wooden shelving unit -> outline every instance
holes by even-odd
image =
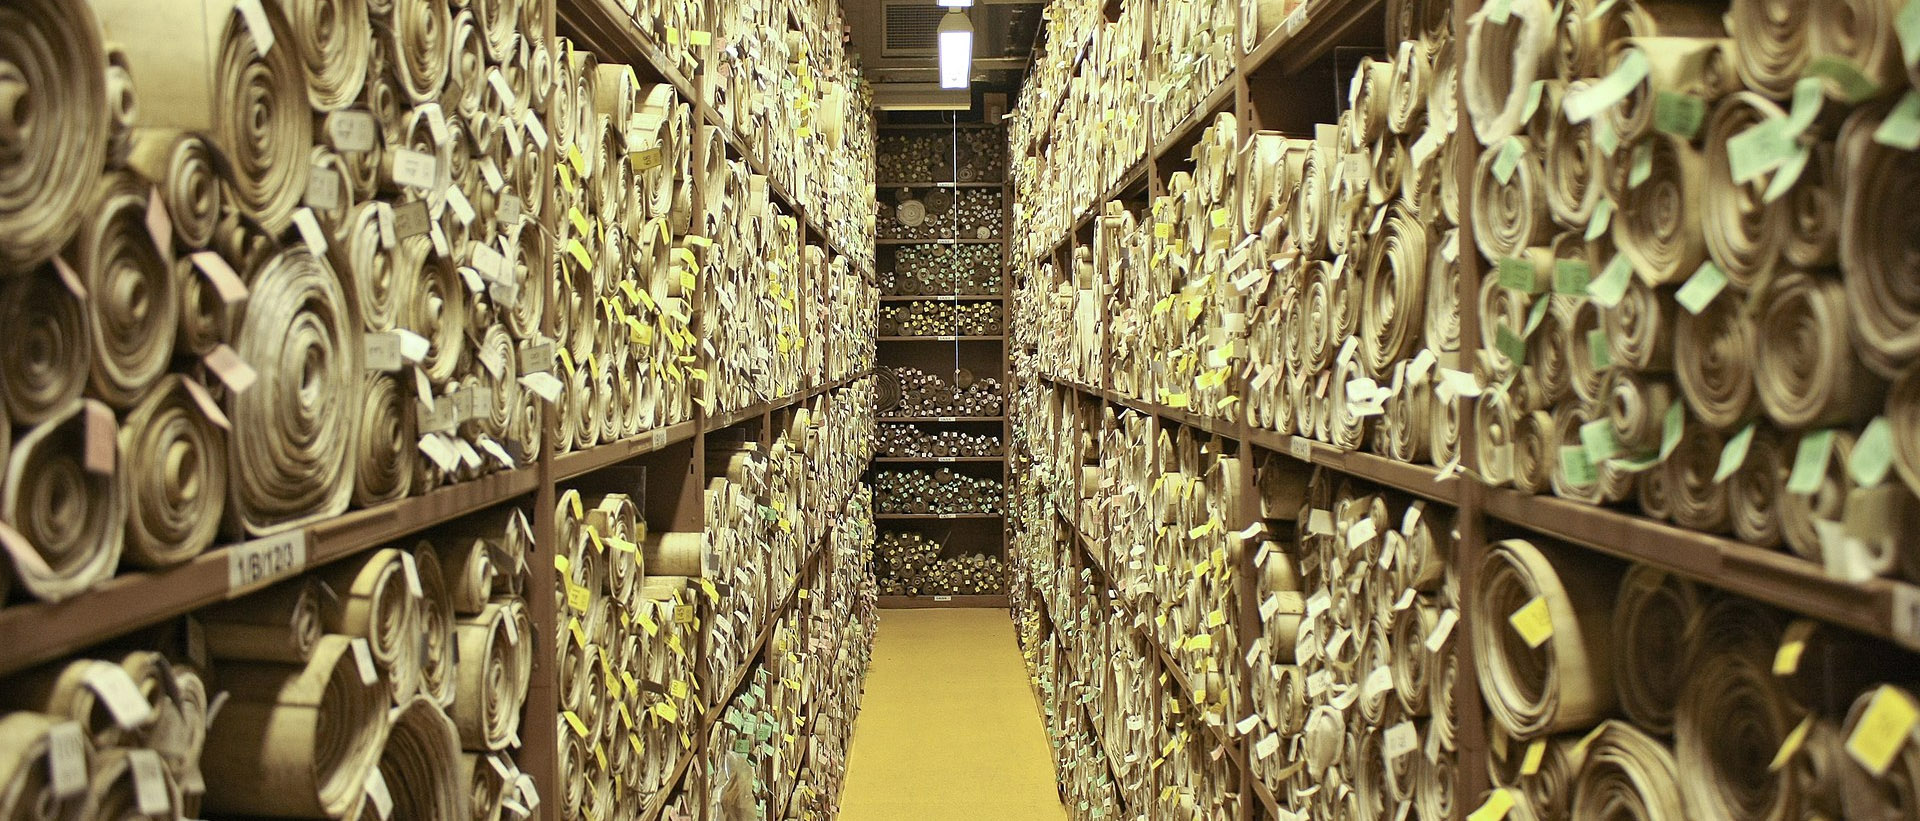
[[[1002,291],[994,294],[882,295],[882,304],[921,302],[999,302],[999,335],[880,336],[878,361],[927,368],[937,361],[944,367],[965,367],[982,376],[992,372],[1000,378],[1004,392],[1009,388],[1012,370],[1008,354],[1010,319],[1007,272],[1012,250],[1007,228],[1011,223],[1011,208],[1004,181],[932,182],[876,182],[876,192],[903,188],[994,191],[1001,196],[1000,228],[995,239],[960,238],[956,236],[912,239],[877,237],[876,266],[895,248],[934,245],[1000,246]],[[876,457],[875,468],[935,468],[945,465],[999,465],[1003,483],[1006,475],[1005,444],[1011,437],[1009,418],[1003,414],[985,417],[943,416],[925,417],[881,416],[878,424],[961,425],[964,430],[979,432],[984,425],[995,425],[1003,445],[1001,455],[978,457],[913,458],[901,457]],[[1008,561],[1009,528],[1006,513],[905,514],[877,513],[874,519],[907,529],[928,530],[970,522],[1000,521],[998,543],[991,547],[1004,563]],[[913,596],[880,596],[882,608],[972,607],[1007,609],[1010,597],[1004,593],[991,595]],[[961,130],[1005,129],[986,125],[939,126],[881,125],[880,131],[922,135],[940,134],[957,141]],[[1002,585],[1012,584],[1010,574]]]
[[[536,647],[517,764],[533,778],[542,800],[531,819],[561,821],[561,777],[556,735],[558,677],[548,640],[559,633],[553,598],[552,560],[557,551],[554,509],[559,486],[615,468],[654,464],[688,467],[684,480],[693,490],[669,511],[675,524],[701,527],[705,440],[723,428],[757,424],[761,440],[769,442],[782,416],[797,405],[867,376],[866,370],[735,411],[707,413],[696,404],[692,419],[626,439],[560,455],[545,452],[513,469],[313,523],[281,535],[215,547],[184,564],[160,570],[123,573],[86,592],[63,601],[13,604],[0,610],[0,676],[22,671],[385,545],[488,508],[511,504],[530,508],[533,531],[526,599]],[[707,100],[704,77],[685,75],[616,0],[559,0],[548,7],[546,26],[606,63],[630,65],[641,83],[669,83],[692,108],[694,125],[718,128],[728,154],[764,176],[769,165],[728,128]],[[803,559],[801,575],[760,627],[739,670],[706,697],[712,700],[699,720],[697,741],[679,760],[666,786],[642,812],[643,819],[657,819],[697,758],[707,753],[706,737],[769,649],[775,624],[793,608],[798,591],[819,571],[832,533],[829,528]],[[833,257],[841,257],[871,280],[868,250],[855,255],[791,192],[768,176],[771,198],[799,223],[807,243],[825,246]],[[250,576],[244,585],[231,584],[230,567],[268,545],[298,545],[297,559],[267,576]],[[555,411],[545,408],[545,441],[553,441],[559,426]],[[704,202],[706,180],[693,179],[695,203]],[[700,305],[694,304],[694,333],[699,334]],[[550,234],[555,208],[543,208]],[[543,331],[552,334],[550,313]]]
[[[1920,651],[1920,586],[1884,579],[1856,582],[1830,578],[1821,566],[1787,553],[1759,548],[1722,536],[1691,531],[1627,511],[1482,485],[1470,469],[1451,476],[1430,465],[1407,463],[1213,417],[1057,377],[1041,377],[1050,386],[1170,425],[1184,426],[1226,441],[1247,465],[1276,454],[1457,508],[1458,537],[1452,561],[1463,584],[1471,584],[1491,542],[1505,534],[1534,533],[1655,568],[1828,623]],[[1067,227],[1038,258],[1065,267],[1092,235],[1093,221],[1110,200],[1138,202],[1164,193],[1167,174],[1186,165],[1186,151],[1217,112],[1234,113],[1242,142],[1257,129],[1308,134],[1315,122],[1331,122],[1345,96],[1347,75],[1326,70],[1331,55],[1386,57],[1384,0],[1312,0],[1240,61],[1234,71],[1190,112],[1171,112],[1178,122],[1103,194],[1076,210]],[[1485,762],[1490,741],[1475,677],[1467,673],[1457,683],[1455,819],[1472,812],[1489,785]],[[1251,773],[1250,744],[1228,736],[1229,757],[1244,774],[1243,818],[1282,818],[1275,794]],[[1058,514],[1076,547],[1062,561],[1087,569],[1112,589],[1098,549],[1064,511]],[[1461,253],[1461,294],[1476,294],[1487,267],[1476,253]],[[1479,340],[1478,303],[1470,296],[1462,299],[1462,339]],[[1472,629],[1456,631],[1461,671],[1475,669]],[[1455,42],[1460,42],[1465,21],[1482,3],[1465,0],[1454,7]],[[1257,613],[1233,613],[1242,636],[1258,635]],[[1458,179],[1472,180],[1476,154],[1458,153]],[[1470,221],[1460,224],[1460,247],[1474,248]],[[1473,454],[1473,426],[1467,425],[1460,452]],[[1462,105],[1458,133],[1473,134]],[[1076,63],[1086,60],[1091,39],[1079,45]],[[1249,557],[1242,557],[1241,577],[1253,572]],[[1150,108],[1149,119],[1170,113]],[[1102,382],[1113,384],[1110,364]]]

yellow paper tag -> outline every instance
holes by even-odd
[[[684,680],[676,680],[670,683],[669,688],[670,695],[676,699],[684,699],[688,697],[689,691],[688,686]]]
[[[1772,669],[1774,676],[1790,676],[1797,672],[1806,648],[1806,644],[1817,624],[1810,620],[1802,619],[1792,622],[1783,633],[1781,646],[1777,650]]]
[[[1920,716],[1920,711],[1909,696],[1894,687],[1883,685],[1877,690],[1846,743],[1848,753],[1876,777],[1884,775],[1901,749],[1908,741]]]
[[[576,643],[583,647],[588,644],[582,625],[577,618],[570,618],[569,623],[569,630]]]
[[[1544,596],[1537,596],[1508,617],[1509,622],[1530,648],[1537,648],[1553,636],[1553,629],[1549,607]]]
[[[570,608],[581,613],[587,612],[591,602],[591,592],[588,588],[568,583],[567,588],[567,600]]]
[[[563,712],[563,716],[571,728],[580,736],[585,739],[589,734],[589,730],[587,726],[577,713],[569,710]]]
[[[1509,789],[1500,788],[1493,791],[1482,806],[1471,813],[1468,817],[1468,821],[1500,821],[1505,818],[1516,802]]]
[[[569,240],[566,250],[583,268],[592,269],[594,266],[593,261],[586,247],[577,238]]]
[[[1815,719],[1812,715],[1808,715],[1783,741],[1781,746],[1768,767],[1768,772],[1777,772],[1787,764],[1804,744]]]
[[[700,47],[711,45],[712,40],[710,32],[698,30],[688,30],[688,40],[691,46]]]
[[[1543,761],[1547,743],[1545,739],[1539,739],[1530,743],[1524,755],[1520,771],[1522,775],[1529,776],[1537,774]]]

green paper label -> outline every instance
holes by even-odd
[[[1704,121],[1706,113],[1706,102],[1691,94],[1662,91],[1657,94],[1655,102],[1655,128],[1662,132],[1690,140],[1697,134]]]
[[[1723,291],[1729,282],[1725,274],[1712,260],[1703,263],[1695,273],[1675,294],[1676,299],[1689,313],[1697,315]]]
[[[1879,486],[1885,479],[1891,467],[1894,449],[1893,427],[1885,417],[1877,417],[1869,423],[1860,435],[1852,449],[1849,467],[1850,476],[1861,489],[1869,489]]]
[[[1828,429],[1806,433],[1801,439],[1786,487],[1788,492],[1800,495],[1808,495],[1817,491],[1826,475],[1826,469],[1831,457],[1834,440],[1834,430]]]
[[[1563,260],[1555,260],[1554,271],[1554,293],[1566,295],[1585,296],[1591,281],[1591,269],[1589,264],[1582,260]]]
[[[1824,105],[1824,82],[1820,77],[1807,76],[1798,81],[1793,88],[1787,128],[1789,135],[1797,137],[1803,133],[1819,115]]]
[[[1580,426],[1579,436],[1590,460],[1598,464],[1617,455],[1621,451],[1613,430],[1611,421],[1607,419],[1599,419]]]
[[[1569,95],[1563,103],[1563,111],[1571,123],[1582,123],[1622,100],[1647,77],[1650,71],[1650,61],[1638,48],[1629,48],[1617,66],[1603,79],[1577,94]]]
[[[1524,364],[1526,349],[1526,344],[1524,339],[1502,324],[1496,331],[1496,349],[1510,360],[1516,366]]]
[[[1806,74],[1823,78],[1829,81],[1828,90],[1832,95],[1843,102],[1859,103],[1879,95],[1880,87],[1866,76],[1852,60],[1836,55],[1828,55],[1817,58],[1810,62],[1806,70]]]
[[[1659,459],[1663,461],[1671,456],[1672,452],[1677,448],[1684,431],[1685,410],[1683,402],[1676,401],[1671,403],[1664,420],[1662,441],[1659,453]]]
[[[1530,294],[1540,292],[1540,284],[1537,279],[1535,267],[1529,259],[1508,257],[1500,260],[1497,267],[1499,284],[1504,288]]]
[[[1551,298],[1541,298],[1536,300],[1530,311],[1523,335],[1529,337],[1533,334],[1544,321],[1551,302]]]
[[[1602,151],[1603,155],[1610,157],[1616,153],[1620,145],[1618,133],[1614,131],[1609,120],[1603,118],[1595,121],[1592,126],[1594,143]]]
[[[1801,149],[1796,140],[1789,132],[1789,121],[1785,119],[1770,119],[1728,139],[1727,148],[1732,182],[1738,183],[1750,182],[1786,163]]]
[[[1810,148],[1802,146],[1796,148],[1795,152],[1777,171],[1763,195],[1763,202],[1770,204],[1791,190],[1806,167],[1813,153]]]
[[[1589,241],[1596,240],[1607,232],[1614,210],[1614,206],[1610,200],[1602,198],[1596,205],[1584,234],[1584,238]]]
[[[1920,62],[1920,3],[1908,1],[1896,18],[1895,25],[1902,47],[1903,63],[1910,66]]]
[[[1874,140],[1883,145],[1901,150],[1911,151],[1920,148],[1920,91],[1909,90],[1891,110],[1873,134]],[[1920,8],[1920,3],[1910,3],[1909,8]]]
[[[1633,271],[1631,263],[1624,254],[1617,254],[1603,271],[1601,277],[1590,284],[1588,293],[1595,303],[1607,308],[1617,307],[1628,288]]]
[[[1610,349],[1610,344],[1605,331],[1601,329],[1595,329],[1588,332],[1587,338],[1588,350],[1592,367],[1596,371],[1606,371],[1612,364]]]
[[[1528,97],[1522,112],[1521,122],[1530,122],[1538,111],[1547,84],[1547,80],[1536,80],[1529,87]]]
[[[1576,485],[1590,485],[1598,480],[1596,469],[1583,446],[1564,446],[1559,449],[1562,469],[1568,481]]]
[[[1491,171],[1498,182],[1503,185],[1508,184],[1511,180],[1516,167],[1525,154],[1525,144],[1519,137],[1508,137],[1503,143],[1497,156],[1492,164]]]
[[[1756,423],[1749,423],[1731,438],[1724,446],[1719,464],[1713,477],[1715,482],[1724,482],[1741,468],[1748,454],[1756,429]]]
[[[1653,148],[1651,142],[1643,141],[1636,144],[1634,148],[1628,182],[1629,188],[1637,188],[1651,178],[1653,167]]]

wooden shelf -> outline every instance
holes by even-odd
[[[825,552],[832,533],[829,529],[804,557],[800,573],[777,607],[771,611],[757,632],[749,654],[743,657],[742,662],[716,700],[704,709],[694,734],[697,744],[683,752],[667,780],[642,811],[642,821],[657,821],[667,802],[677,793],[693,761],[707,752],[705,741],[724,716],[726,708],[744,689],[770,642],[775,629],[784,615],[794,607],[799,590],[805,587]]]
[[[1056,377],[1042,375],[1041,380],[1056,386],[1073,390],[1092,398],[1131,409],[1141,413],[1202,431],[1215,436],[1238,440],[1246,436],[1246,432],[1232,421],[1199,415],[1186,409],[1174,408],[1138,398],[1126,396],[1115,391],[1095,388]]]
[[[1265,71],[1277,70],[1284,75],[1296,74],[1341,43],[1355,29],[1376,20],[1385,0],[1314,0],[1294,11],[1298,18],[1297,24],[1292,15],[1240,62],[1240,71],[1248,76]]]
[[[758,403],[741,409],[715,414],[701,419],[701,428],[705,433],[732,426],[802,403],[820,395],[846,386],[871,372],[862,372],[855,375],[831,382],[776,400]]]
[[[566,0],[555,4],[555,20],[559,34],[569,37],[578,49],[596,54],[602,63],[629,64],[643,81],[655,80],[673,85],[681,101],[694,107],[696,124],[715,127],[729,150],[744,161],[752,172],[766,178],[770,194],[801,224],[804,233],[826,238],[826,246],[835,254],[856,261],[864,259],[833,241],[825,226],[807,218],[805,207],[770,174],[763,158],[749,150],[734,130],[707,104],[696,85],[643,30],[641,23],[612,0]]]
[[[648,432],[632,438],[556,456],[554,460],[555,481],[563,481],[600,470],[625,461],[655,452],[692,439],[700,432],[699,421],[689,421]]]
[[[1057,519],[1072,535],[1087,565],[1093,568],[1101,581],[1115,595],[1111,598],[1134,617],[1127,621],[1127,627],[1144,640],[1155,652],[1157,662],[1182,693],[1189,706],[1203,703],[1176,659],[1150,630],[1138,626],[1141,613],[1135,609],[1133,602],[1122,593],[1116,579],[1093,549],[1093,542],[1065,512],[1055,506],[1054,511]],[[1211,723],[1202,718],[1194,719],[1208,727],[1216,742],[1230,751],[1232,757],[1242,769],[1246,767],[1245,757],[1238,753],[1239,742],[1228,735],[1224,726]]]
[[[1006,421],[1006,416],[974,417],[957,416],[937,417],[914,417],[882,416],[875,421],[882,424],[889,423],[997,423]]]
[[[1003,456],[947,456],[943,457],[876,457],[871,461],[875,463],[890,464],[943,464],[966,463],[1004,463],[1007,459]]]
[[[1506,488],[1478,487],[1479,509],[1497,522],[1668,571],[1717,588],[1920,650],[1920,586],[1884,579],[1853,582],[1829,577],[1822,567],[1790,554],[1758,548],[1722,536],[1689,530],[1627,512],[1549,496],[1535,496]],[[1195,426],[1231,438],[1242,437],[1258,449],[1283,455],[1458,508],[1466,508],[1468,479],[1458,476],[1440,477],[1437,467],[1400,462],[1373,454],[1340,450],[1329,444],[1259,429],[1236,429],[1218,422],[1195,418]],[[1042,381],[1166,419],[1169,410],[1056,378],[1042,376]]]
[[[1005,342],[1005,336],[951,335],[945,336],[881,336],[876,339],[880,342],[895,342],[918,343],[943,342]]]
[[[0,609],[0,676],[81,651],[109,639],[254,591],[328,563],[386,544],[409,534],[531,494],[538,488],[537,470],[528,467],[438,489],[422,495],[348,513],[277,536],[216,547],[183,564],[164,570],[121,574],[80,595],[57,603],[22,603]],[[240,562],[271,544],[298,545],[304,560],[290,562],[274,573],[249,577],[241,586],[232,586]]]
[[[900,595],[882,595],[878,597],[878,607],[882,609],[923,609],[974,608],[1006,610],[1009,606],[1009,597],[1004,594],[980,594],[976,595],[928,595],[922,596]]]
[[[881,238],[875,240],[876,246],[948,245],[1000,245],[1005,241],[1001,238],[983,239],[953,238],[940,238],[918,239]]]
[[[874,517],[876,521],[922,521],[945,520],[995,520],[1003,518],[1004,514],[998,513],[969,512],[965,513],[921,514],[897,513],[876,513]]]
[[[1156,143],[1151,152],[1152,158],[1157,161],[1168,157],[1173,149],[1194,138],[1197,133],[1212,122],[1214,115],[1230,107],[1233,103],[1237,78],[1230,75],[1203,97],[1197,107],[1183,117],[1166,136]],[[1176,161],[1185,162],[1186,157],[1179,157]]]
[[[884,181],[875,183],[875,188],[937,188],[960,189],[997,189],[1005,187],[1005,183],[1001,182],[932,182],[928,181],[906,182],[895,182]]]
[[[1007,297],[1001,294],[963,295],[946,294],[948,295],[881,295],[880,302],[942,301],[951,302],[978,301],[1004,301]]]

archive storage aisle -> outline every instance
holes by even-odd
[[[0,818],[652,819],[831,816],[874,623],[872,493],[860,481],[873,453],[876,290],[872,253],[873,134],[865,81],[842,47],[836,2],[539,0],[12,0],[0,8],[8,128],[0,158],[0,287],[4,486],[0,499]]]
[[[1048,27],[1010,125],[1014,208],[1013,600],[1075,818],[1474,819],[1907,819],[1920,817],[1920,736],[1916,736],[1916,463],[1916,179],[1920,177],[1920,4],[1895,0],[1672,2],[1665,0],[1297,0],[1164,2],[1050,3]]]

